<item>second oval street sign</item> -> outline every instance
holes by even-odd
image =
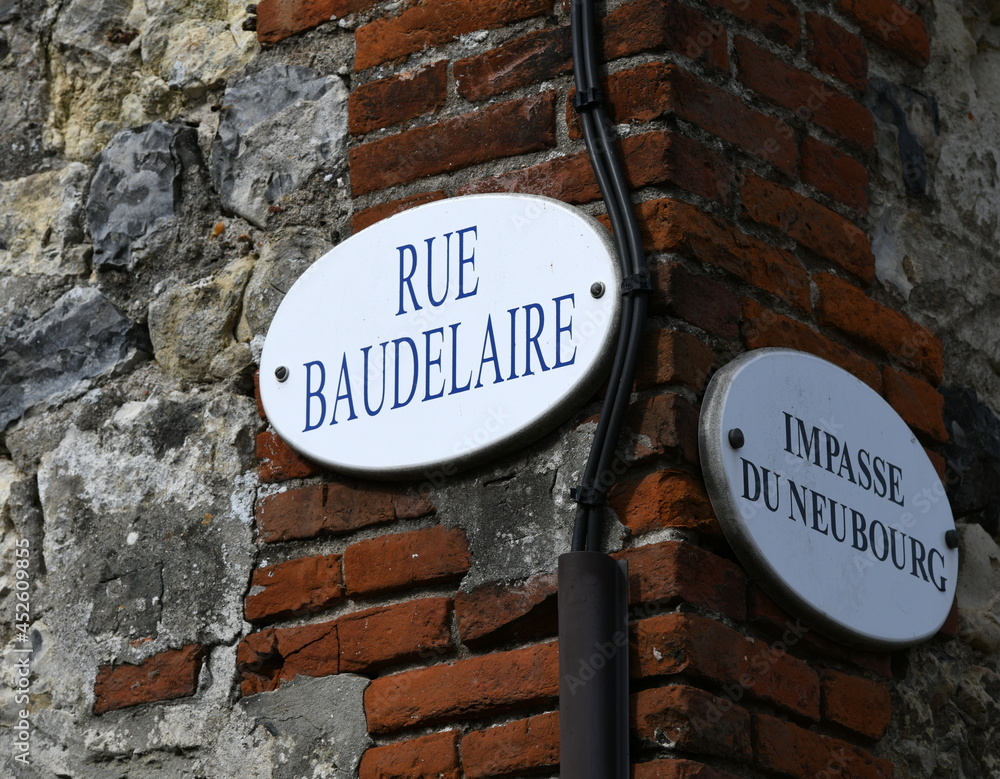
[[[556,200],[502,193],[447,199],[402,212],[354,235],[314,263],[292,287],[277,310],[265,341],[261,362],[261,397],[269,422],[286,442],[313,460],[344,472],[379,478],[424,475],[442,467],[447,471],[513,450],[554,428],[595,392],[609,365],[620,308],[620,283],[609,232],[594,219]]]
[[[760,349],[745,354],[721,368],[710,383],[703,405],[699,439],[706,482],[718,519],[737,556],[765,590],[792,614],[835,639],[865,648],[890,649],[916,644],[935,634],[946,620],[955,596],[959,552],[948,544],[953,540],[954,522],[942,482],[922,447],[904,421],[875,391],[847,372],[813,355],[782,349]]]

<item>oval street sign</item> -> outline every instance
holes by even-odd
[[[307,457],[338,470],[371,477],[447,475],[458,468],[520,447],[560,423],[599,386],[611,355],[620,307],[619,273],[608,231],[592,218],[560,202],[546,198],[501,194],[447,199],[405,211],[356,234],[322,257],[301,276],[282,301],[268,332],[261,360],[261,397],[269,421],[284,440]]]
[[[957,579],[958,551],[948,547],[945,534],[955,526],[943,485],[923,449],[906,424],[877,393],[849,373],[813,355],[782,349],[759,349],[742,355],[719,370],[708,387],[701,415],[699,442],[710,497],[726,536],[746,568],[779,604],[817,629],[845,643],[877,649],[901,648],[929,638],[941,628],[952,606]]]

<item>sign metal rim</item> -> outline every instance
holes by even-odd
[[[273,428],[292,449],[312,461],[337,472],[358,477],[382,480],[431,476],[436,470],[450,475],[501,458],[543,437],[564,421],[597,391],[610,368],[620,325],[621,302],[621,272],[612,235],[604,225],[592,216],[564,202],[550,197],[517,193],[483,193],[450,198],[420,205],[386,218],[346,239],[316,259],[288,291],[276,310],[268,329],[268,335],[288,295],[320,262],[335,252],[343,253],[343,249],[370,229],[383,229],[394,220],[412,220],[422,211],[443,209],[461,201],[481,200],[485,206],[490,200],[523,201],[526,206],[535,201],[570,215],[589,230],[607,256],[608,272],[602,296],[610,302],[607,328],[590,366],[544,412],[510,435],[500,437],[468,452],[401,465],[369,467],[335,459],[300,446],[296,435],[287,436],[268,414],[268,405],[277,399],[273,393],[284,383],[275,377],[266,335],[260,363],[261,403]],[[589,289],[592,280],[587,279],[585,287]]]
[[[708,495],[725,537],[754,582],[782,608],[825,635],[846,645],[871,650],[896,650],[922,643],[935,635],[947,619],[948,610],[936,626],[912,638],[896,640],[870,635],[852,628],[828,614],[785,582],[780,572],[760,549],[747,524],[735,517],[742,517],[733,492],[727,480],[723,454],[727,446],[726,433],[723,429],[723,414],[735,374],[750,363],[770,355],[787,354],[815,361],[838,371],[857,382],[867,392],[871,392],[893,415],[899,415],[882,397],[854,375],[834,364],[810,353],[779,347],[765,347],[748,351],[738,356],[718,370],[713,376],[705,392],[698,428],[699,451]],[[900,421],[909,431],[909,427],[900,417]],[[928,465],[933,471],[933,466],[928,459]]]

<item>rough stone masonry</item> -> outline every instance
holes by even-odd
[[[496,190],[548,194],[600,216],[598,194],[572,113],[568,5],[547,0],[378,0],[179,0],[0,0],[0,645],[0,774],[19,777],[425,777],[558,776],[553,569],[572,532],[571,486],[577,485],[600,404],[596,400],[526,451],[467,473],[435,473],[413,483],[359,484],[300,460],[269,432],[254,400],[254,375],[269,322],[284,294],[310,263],[353,232],[401,209],[455,195]],[[634,762],[643,777],[986,777],[1000,774],[1000,420],[1000,13],[986,0],[609,0],[600,9],[609,98],[654,270],[653,316],[623,446],[606,548],[631,560]],[[943,470],[960,533],[962,562],[955,619],[932,642],[892,656],[836,646],[779,612],[734,562],[705,497],[691,432],[709,373],[744,349],[774,344],[812,351],[849,369],[888,398]]]

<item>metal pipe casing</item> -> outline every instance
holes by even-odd
[[[560,670],[560,775],[573,779],[629,779],[628,724],[629,705],[628,688],[628,601],[627,564],[600,552],[574,551],[560,556],[558,566],[559,656]]]

